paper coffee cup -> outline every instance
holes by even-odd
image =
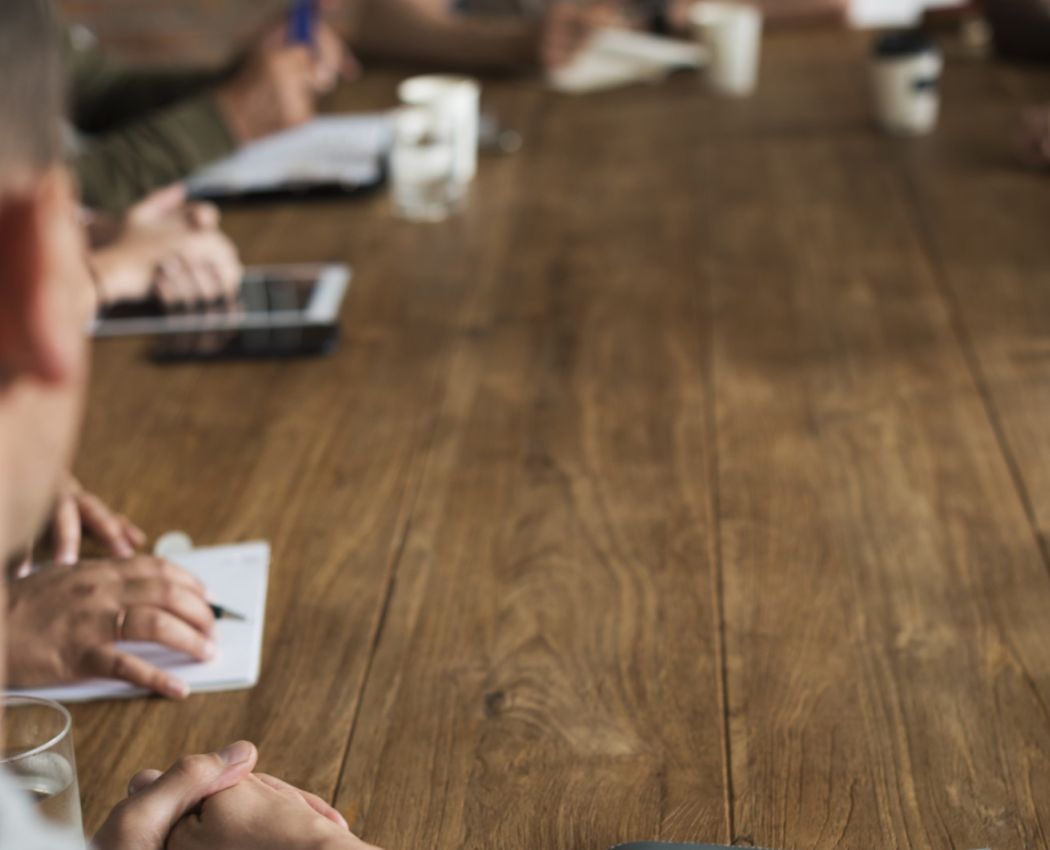
[[[708,84],[716,93],[731,97],[747,97],[755,92],[760,61],[763,22],[760,10],[755,6],[733,2],[698,2],[689,9],[689,19],[695,38],[709,50]]]
[[[871,72],[877,118],[881,126],[888,132],[899,135],[922,135],[931,132],[937,124],[940,105],[939,87],[943,66],[943,60],[938,49],[924,34],[915,31],[888,34],[879,38],[875,43]]]

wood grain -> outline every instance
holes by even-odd
[[[366,813],[359,825],[372,839],[388,845],[602,847],[641,836],[725,838],[715,583],[711,553],[704,290],[696,286],[696,192],[674,172],[642,155],[652,147],[684,150],[677,126],[620,120],[628,95],[587,102],[551,101],[529,135],[523,180],[544,190],[524,193],[505,260],[507,275],[486,301],[473,332],[455,341],[454,378],[439,415],[437,432],[351,749],[339,800],[344,809]],[[634,203],[645,197],[660,198],[659,207]]]
[[[929,256],[894,151],[900,145],[866,133],[805,139],[757,138],[711,151],[702,173],[715,223],[704,235],[716,308],[714,320],[721,540],[724,577],[734,835],[740,842],[777,847],[1043,847],[1050,743],[1045,714],[1050,652],[1041,632],[1050,589],[1023,507]],[[952,148],[950,130],[931,144]]]
[[[1050,449],[1044,436],[1050,404],[1050,361],[1047,340],[1050,329],[1050,270],[1045,253],[1050,200],[1044,175],[1027,167],[1017,154],[1021,109],[1050,102],[1050,78],[1015,66],[990,67],[981,63],[959,63],[946,78],[944,132],[924,146],[897,146],[894,152],[911,189],[921,231],[928,244],[939,282],[956,313],[963,339],[1022,490],[1045,551],[1050,523]]]
[[[952,64],[942,131],[927,140],[887,140],[874,131],[867,94],[865,39],[821,31],[769,36],[760,92],[750,101],[715,100],[694,77],[578,100],[544,94],[532,81],[492,81],[485,96],[527,140],[518,157],[485,161],[466,213],[433,228],[396,222],[385,199],[239,210],[226,219],[249,261],[351,261],[358,272],[344,318],[348,343],[328,361],[154,369],[131,344],[100,344],[80,477],[155,532],[182,527],[201,542],[267,537],[276,545],[262,683],[254,692],[194,698],[186,706],[144,701],[77,708],[77,742],[87,819],[96,825],[133,770],[248,735],[262,744],[265,767],[334,800],[368,840],[389,847],[597,850],[631,838],[720,841],[786,848],[1046,848],[1050,798],[1050,579],[1039,541],[1050,507],[1044,370],[1048,205],[1045,182],[1009,166],[997,127],[1045,85],[1026,70]],[[395,75],[380,73],[341,94],[336,107],[374,108],[391,102]]]

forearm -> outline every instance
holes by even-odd
[[[210,90],[228,78],[228,69],[208,70],[181,70],[172,68],[135,71],[113,78],[106,87],[93,90],[91,98],[75,103],[75,125],[85,132],[100,132],[120,125],[151,111],[173,105],[179,101],[197,96]]]
[[[405,59],[450,67],[469,69],[512,69],[535,64],[540,24],[536,19],[504,16],[472,16],[458,15],[408,0],[385,0],[367,4],[354,46],[362,52],[376,54],[395,59]]]
[[[122,128],[90,139],[75,161],[84,204],[92,209],[119,213],[155,189],[180,181],[209,163],[232,152],[236,143],[214,99],[202,96],[128,124]]]

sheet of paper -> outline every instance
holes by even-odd
[[[234,195],[279,190],[290,187],[331,186],[359,187],[376,183],[382,175],[382,159],[391,147],[393,136],[392,120],[387,113],[363,114],[319,117],[302,126],[249,145],[237,153],[206,168],[188,180],[190,194],[211,196]]]
[[[179,677],[188,683],[193,693],[239,690],[253,687],[259,679],[270,557],[270,545],[264,541],[244,544],[197,549],[171,559],[203,580],[216,603],[246,617],[246,621],[220,620],[216,626],[217,657],[209,662],[201,663],[154,644],[123,643],[122,648]],[[42,697],[65,703],[134,697],[146,693],[125,682],[106,680],[91,680],[75,685],[17,691],[10,693]]]
[[[574,61],[564,68],[552,72],[549,76],[550,85],[557,91],[572,94],[583,94],[601,91],[641,82],[659,82],[676,69],[698,69],[707,62],[707,53],[703,47],[689,42],[616,29],[604,29],[596,32]]]

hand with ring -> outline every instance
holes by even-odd
[[[17,688],[52,686],[97,677],[119,679],[177,700],[189,695],[186,684],[141,659],[122,651],[118,644],[123,641],[154,642],[203,662],[215,656],[214,617],[201,581],[181,568],[155,557],[138,556],[126,561],[84,561],[76,567],[47,570],[9,583],[8,642],[8,685]]]

